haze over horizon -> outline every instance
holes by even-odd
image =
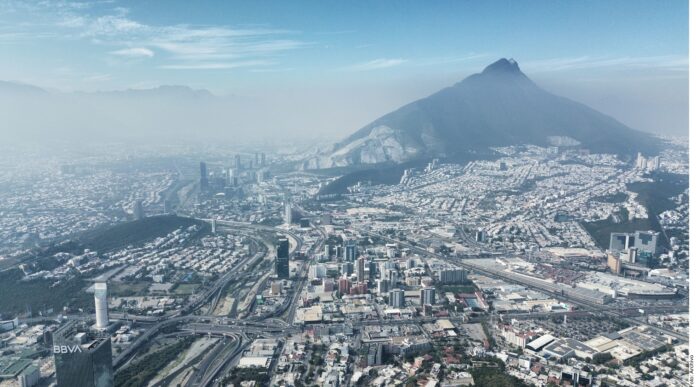
[[[7,120],[1,129],[8,139],[19,134],[60,134],[70,130],[80,137],[100,130],[117,131],[127,125],[137,135],[170,133],[174,136],[260,140],[279,136],[334,141],[345,137],[381,115],[458,82],[501,57],[516,59],[527,76],[550,92],[582,102],[638,130],[667,135],[688,135],[688,77],[687,2],[670,2],[658,8],[649,2],[614,2],[597,7],[591,4],[555,3],[522,6],[513,2],[462,3],[446,1],[427,8],[419,2],[387,2],[376,4],[313,3],[310,7],[272,3],[168,3],[168,13],[154,12],[154,3],[111,1],[69,1],[30,3],[0,0],[0,55],[11,60],[0,62],[0,79],[39,86],[60,99],[43,106],[33,98],[26,100],[9,93],[11,103],[2,105],[0,112]],[[105,91],[156,88],[163,85],[181,85],[214,93],[203,105],[172,97],[164,103],[143,103],[127,93],[100,93]]]

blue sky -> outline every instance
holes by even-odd
[[[393,86],[396,97],[377,107],[391,107],[465,77],[501,57],[514,57],[526,73],[544,84],[564,88],[563,80],[586,82],[579,89],[590,87],[587,82],[673,82],[688,78],[688,1],[362,1],[50,1],[27,2],[12,0],[0,0],[0,79],[19,81],[60,90],[97,90],[152,87],[164,84],[180,84],[209,89],[218,94],[253,95],[296,95],[300,91],[315,95],[352,89],[372,93]]]
[[[515,57],[528,72],[568,71],[579,68],[686,70],[688,49],[688,1],[374,1],[356,2],[334,1],[252,1],[248,2],[152,1],[23,2],[0,0],[0,54],[4,59],[0,69],[3,77],[74,89],[92,89],[102,87],[134,87],[165,83],[184,83],[221,90],[229,90],[269,78],[283,82],[336,79],[396,77],[410,73],[472,71],[499,57]]]

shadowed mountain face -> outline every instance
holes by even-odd
[[[306,168],[321,168],[362,163],[401,162],[414,158],[435,157],[457,158],[464,153],[483,152],[492,147],[522,144],[576,146],[600,153],[633,154],[639,151],[649,154],[657,151],[659,143],[653,135],[631,129],[612,118],[577,102],[551,94],[540,88],[525,75],[513,59],[501,59],[486,67],[482,73],[475,74],[426,98],[411,103],[374,121],[335,146],[332,151],[307,161]]]

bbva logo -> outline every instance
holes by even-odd
[[[54,345],[53,348],[53,353],[56,354],[76,353],[77,352],[81,353],[82,352],[82,348],[78,345],[66,346],[68,345]]]

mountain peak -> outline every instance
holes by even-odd
[[[514,59],[501,58],[495,62],[489,65],[484,69],[483,73],[500,73],[517,74],[521,74],[518,64]]]
[[[362,164],[389,162],[400,163],[411,160],[445,157],[454,160],[467,160],[471,153],[488,153],[501,146],[531,144],[541,146],[558,146],[561,138],[564,147],[581,147],[596,153],[607,153],[625,155],[640,152],[658,153],[664,145],[652,135],[636,131],[607,116],[579,103],[552,94],[537,86],[521,72],[517,63],[512,59],[500,59],[491,64],[481,73],[473,74],[451,87],[445,88],[427,97],[408,104],[377,119],[351,135],[329,151],[308,161],[306,165],[324,168]]]

